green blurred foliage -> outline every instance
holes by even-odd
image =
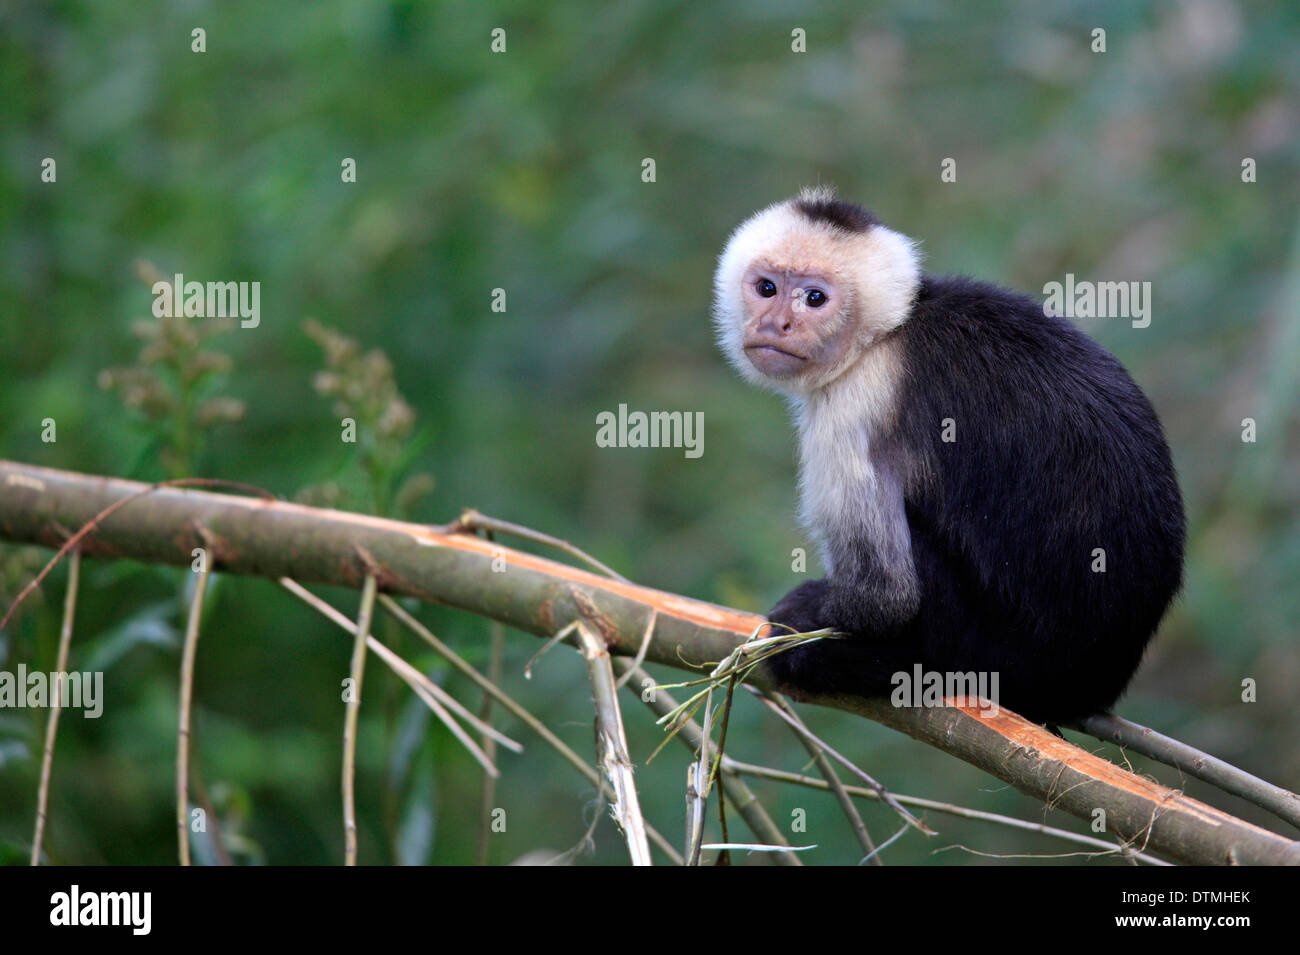
[[[154,481],[181,470],[260,485],[286,497],[344,488],[343,505],[445,522],[467,505],[571,539],[637,581],[760,611],[792,585],[789,551],[808,544],[795,522],[791,432],[781,403],[744,387],[714,351],[707,316],[713,260],[729,230],[751,211],[813,182],[832,183],[923,243],[930,269],[969,273],[1034,292],[1064,275],[1153,282],[1152,326],[1097,320],[1083,324],[1126,363],[1163,415],[1180,470],[1193,532],[1187,588],[1120,711],[1294,788],[1300,779],[1295,700],[1300,684],[1300,435],[1296,414],[1300,297],[1296,183],[1300,174],[1300,8],[1291,2],[934,3],[638,2],[591,4],[357,2],[9,3],[0,14],[0,453],[32,463]],[[343,856],[338,770],[349,640],[271,582],[218,576],[209,595],[197,668],[195,745],[205,791],[236,862],[335,863]],[[179,636],[191,575],[179,569],[94,561],[85,566],[71,666],[106,668],[104,717],[62,719],[46,847],[55,862],[165,863],[176,859],[172,801]],[[480,777],[472,761],[396,680],[372,663],[358,749],[361,860],[456,863],[476,858]],[[133,327],[150,316],[150,291],[132,273],[137,260],[192,279],[261,282],[262,323],[203,342],[223,356],[204,386],[229,403],[175,456],[175,433],[98,386],[102,372],[137,362]],[[894,789],[1081,828],[971,768],[874,724],[810,711],[815,728]],[[500,757],[507,832],[490,837],[491,862],[574,845],[599,807],[590,787],[510,719],[527,752]],[[315,393],[327,363],[302,326],[306,316],[387,357],[390,387],[409,406],[384,447],[341,444],[336,399]],[[590,693],[574,653],[556,650],[526,684],[520,670],[538,641],[510,634],[504,683],[580,752],[591,752]],[[0,844],[18,861],[29,844],[45,712],[0,710]],[[705,454],[595,447],[595,415],[618,407],[706,412]],[[991,861],[938,847],[959,844],[990,853],[1065,852],[1069,846],[985,825],[931,816],[938,839],[909,835],[888,850],[889,861],[949,864]],[[853,862],[857,847],[832,801],[818,794],[759,785],[779,823],[806,807],[813,862]],[[64,571],[0,638],[0,666],[53,668]],[[674,743],[637,775],[650,820],[680,842],[686,753]],[[807,758],[785,731],[741,700],[728,739],[736,756],[793,769]],[[487,666],[488,624],[441,607],[420,615],[478,666]],[[473,706],[478,694],[392,627],[380,633]],[[625,705],[633,756],[644,760],[662,734],[629,700]],[[31,556],[5,545],[0,580],[9,596],[30,572]],[[583,862],[626,859],[608,818]],[[890,813],[868,804],[863,813],[879,841],[897,828]],[[1178,774],[1135,759],[1135,767],[1179,786]],[[1240,702],[1242,678],[1258,680],[1258,703]],[[207,53],[190,52],[192,28],[207,30]],[[1257,160],[1258,183],[1241,182],[1242,158]],[[57,183],[40,182],[43,158],[57,159]],[[357,160],[358,182],[339,181],[344,157]],[[1093,28],[1107,29],[1107,52],[1090,52]],[[1258,421],[1258,443],[1241,442],[1245,417]],[[939,181],[945,157],[957,159],[957,182]],[[506,53],[489,51],[493,28],[506,29]],[[807,53],[791,52],[793,28],[807,30]],[[41,441],[42,419],[56,419],[57,442]],[[325,592],[352,614],[356,593]],[[644,157],[656,159],[656,182],[641,181]],[[210,840],[195,848],[200,861],[220,858]]]

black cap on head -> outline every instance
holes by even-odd
[[[848,232],[864,233],[879,222],[872,213],[856,204],[831,197],[814,197],[797,199],[794,206],[804,217],[813,222],[825,223]]]

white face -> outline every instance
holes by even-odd
[[[919,261],[911,241],[879,224],[855,233],[808,220],[790,200],[760,211],[735,230],[721,256],[714,282],[714,321],[720,345],[735,368],[752,383],[793,396],[808,395],[842,376],[879,337],[906,320],[920,279]]]
[[[836,279],[821,270],[780,268],[760,258],[747,268],[741,281],[740,291],[745,319],[743,331],[743,347],[746,358],[759,374],[778,381],[813,378],[843,363],[852,341],[853,323],[843,319],[847,303]]]

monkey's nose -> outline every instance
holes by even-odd
[[[760,337],[780,337],[790,334],[794,328],[794,318],[788,310],[783,308],[770,311],[761,319],[755,329],[755,333]]]

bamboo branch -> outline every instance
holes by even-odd
[[[612,665],[608,649],[583,620],[575,620],[573,625],[580,651],[588,667],[593,690],[597,761],[602,768],[611,789],[611,810],[626,839],[633,865],[646,866],[651,864],[645,828],[633,777],[633,765],[628,750]]]
[[[1097,714],[1080,722],[1076,728],[1102,741],[1116,743],[1200,779],[1269,811],[1294,826],[1300,827],[1300,796],[1255,776],[1179,741],[1163,735],[1149,728],[1110,714]]]
[[[188,565],[198,522],[212,534],[210,553],[215,570],[360,588],[369,569],[357,547],[370,554],[380,589],[462,609],[548,638],[567,622],[582,617],[581,598],[597,609],[599,634],[616,654],[635,656],[651,609],[659,614],[645,660],[688,670],[723,658],[766,622],[762,617],[609,578],[464,534],[447,534],[420,525],[281,502],[164,488],[140,497],[102,520],[80,543],[85,555]],[[885,700],[828,694],[805,701],[853,712],[903,732],[981,768],[1028,795],[1088,820],[1096,807],[1105,807],[1111,832],[1124,840],[1192,864],[1300,864],[1300,844],[1125,770],[1004,709],[990,716],[973,707],[897,708]],[[80,527],[108,506],[147,487],[138,483],[0,461],[0,538],[60,548],[68,527]],[[506,573],[493,573],[494,556],[504,561]],[[760,671],[749,682],[771,690]]]

